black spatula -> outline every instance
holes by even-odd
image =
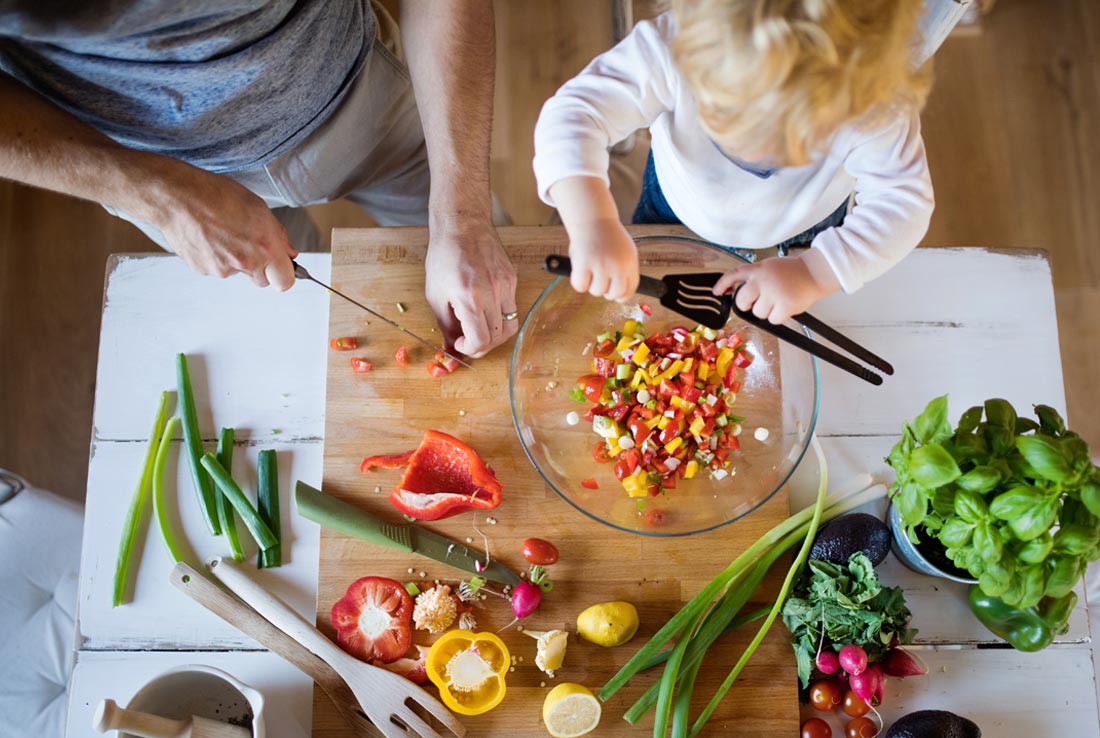
[[[712,288],[722,274],[718,272],[704,273],[669,274],[660,279],[641,275],[637,292],[657,298],[663,306],[688,318],[692,321],[712,329],[721,329],[729,319],[732,301],[729,294],[717,296],[712,293]],[[551,255],[545,258],[544,266],[549,273],[568,277],[571,273],[571,261],[567,256]]]

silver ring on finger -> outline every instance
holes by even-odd
[[[508,321],[514,321],[518,319],[518,311],[512,311],[508,312],[502,313],[503,320]]]

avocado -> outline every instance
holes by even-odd
[[[890,549],[891,535],[889,528],[880,519],[865,513],[850,513],[839,517],[821,527],[815,539],[809,555],[810,559],[827,561],[838,564],[846,564],[851,555],[861,550],[871,561],[875,567],[882,562]]]
[[[923,710],[908,714],[896,721],[885,734],[885,738],[980,738],[981,730],[973,721],[947,711],[937,710]]]

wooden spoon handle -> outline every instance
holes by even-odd
[[[97,732],[102,733],[112,730],[128,732],[143,738],[185,738],[190,735],[191,729],[190,721],[174,720],[151,714],[120,708],[113,699],[107,699],[100,702],[93,717],[93,727]]]

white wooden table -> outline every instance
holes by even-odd
[[[67,736],[92,736],[90,713],[100,698],[111,697],[124,704],[147,679],[180,663],[203,663],[223,668],[272,697],[269,736],[309,735],[312,687],[309,679],[199,607],[168,585],[170,560],[153,529],[141,554],[132,604],[112,610],[110,592],[120,528],[140,467],[159,391],[175,387],[173,358],[178,351],[190,355],[201,428],[208,432],[224,425],[238,428],[235,476],[254,486],[255,452],[264,447],[278,450],[287,566],[262,572],[263,581],[307,617],[313,616],[317,576],[317,527],[293,513],[287,496],[295,479],[319,484],[321,473],[328,294],[311,284],[300,284],[284,295],[255,289],[243,276],[224,281],[195,277],[175,256],[121,257],[108,271],[102,329],[79,600],[76,665],[72,681]],[[913,418],[930,398],[949,391],[953,420],[966,407],[998,395],[1023,408],[1041,402],[1065,409],[1051,276],[1045,256],[1032,252],[967,249],[918,250],[897,268],[852,296],[831,296],[813,312],[892,361],[898,372],[878,390],[824,364],[818,429],[836,484],[866,470],[887,481],[891,474],[882,460],[898,436],[901,421]],[[927,677],[889,680],[882,712],[887,721],[916,709],[939,708],[969,715],[993,738],[1096,738],[1100,731],[1091,643],[1084,597],[1073,615],[1069,633],[1046,651],[1030,655],[1003,648],[969,614],[962,586],[913,574],[891,558],[879,569],[883,581],[904,586],[931,672]],[[206,535],[196,505],[184,504],[173,511],[194,548],[195,560],[224,553],[222,540]],[[817,487],[811,462],[792,480],[792,506],[805,506]],[[323,281],[329,274],[328,255],[302,255],[303,265]],[[187,468],[172,463],[168,472],[190,491]]]

